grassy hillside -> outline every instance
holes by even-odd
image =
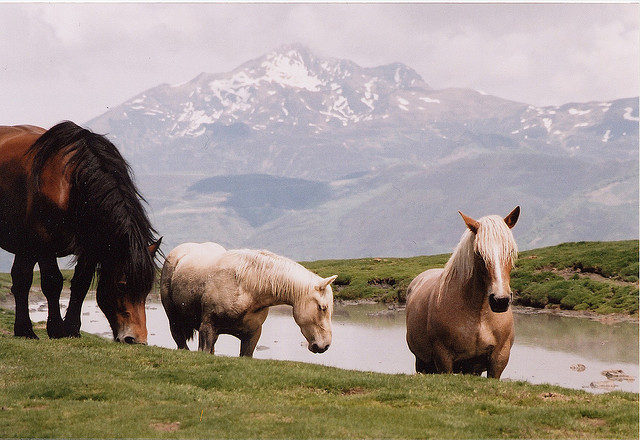
[[[556,307],[569,310],[589,310],[601,313],[622,313],[638,316],[638,240],[612,242],[589,242],[569,243],[521,252],[517,263],[512,273],[512,282],[515,304],[537,307]],[[347,260],[330,260],[302,263],[307,267],[323,276],[339,274],[336,284],[336,299],[355,299],[368,298],[387,301],[404,301],[408,285],[415,276],[426,269],[444,266],[449,255],[406,258],[374,258]]]
[[[599,395],[557,387],[464,376],[392,375],[351,371],[300,363],[214,356],[206,354],[140,346],[127,346],[86,334],[80,339],[48,340],[42,328],[36,328],[40,341],[11,337],[12,313],[0,309],[0,437],[93,438],[118,437],[170,438],[638,438],[638,394],[616,392]]]
[[[590,310],[600,313],[626,313],[638,316],[638,241],[623,241],[600,243],[568,243],[557,246],[522,253],[516,268],[512,275],[512,287],[516,293],[516,303],[536,307],[556,307],[572,310]]]
[[[599,313],[619,313],[638,316],[639,240],[610,242],[587,242],[569,243],[521,252],[515,268],[512,272],[512,284],[515,304],[540,308],[559,308],[567,310],[587,310]],[[390,302],[404,302],[407,287],[415,276],[426,269],[443,266],[449,258],[448,254],[437,255],[406,258],[371,258],[340,260],[325,260],[301,263],[306,267],[322,276],[339,275],[334,285],[335,297],[342,300],[352,300],[367,299]],[[10,285],[10,275],[0,273],[0,299],[7,295]],[[71,279],[72,271],[63,271],[66,284]],[[39,274],[35,273],[34,286],[39,286]]]

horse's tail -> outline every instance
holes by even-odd
[[[147,247],[156,240],[156,234],[142,204],[144,200],[133,181],[131,168],[115,146],[104,136],[96,134],[69,121],[65,121],[56,125],[43,134],[30,148],[28,153],[33,156],[33,177],[39,186],[39,177],[46,164],[59,153],[64,152],[66,161],[65,170],[70,168],[71,184],[69,203],[70,214],[77,223],[72,252],[80,259],[85,254],[102,255],[110,253],[116,264],[122,264],[127,275],[127,282],[140,291],[148,292],[152,288],[156,267],[154,258]],[[125,250],[128,257],[124,262],[122,256],[114,254],[114,249],[118,252]]]
[[[179,348],[186,348],[186,341],[193,339],[196,329],[189,322],[195,318],[201,317],[197,312],[189,320],[181,314],[179,309],[176,305],[173,297],[174,293],[172,284],[173,274],[181,256],[170,252],[167,256],[163,265],[160,278],[160,292],[161,300],[169,321],[170,330],[175,341]]]
[[[177,260],[173,254],[169,253],[166,258],[161,271],[160,282],[160,293],[162,302],[165,309],[170,306],[172,290],[171,291],[171,286],[173,275],[177,261]]]

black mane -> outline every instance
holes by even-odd
[[[69,206],[70,218],[75,222],[72,252],[77,258],[97,262],[101,276],[116,276],[120,272],[126,276],[129,291],[146,295],[152,287],[156,268],[155,260],[148,250],[148,246],[155,241],[156,232],[153,228],[142,204],[144,200],[132,179],[130,166],[115,147],[107,138],[80,127],[72,122],[66,121],[55,126],[46,132],[30,147],[29,154],[33,154],[33,175],[38,185],[38,177],[48,161],[63,149],[67,155],[67,166],[72,168]]]

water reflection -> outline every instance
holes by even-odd
[[[515,320],[517,344],[532,347],[537,347],[579,355],[588,354],[591,358],[603,361],[612,362],[611,361],[638,364],[639,360],[638,342],[638,324],[628,323],[620,323],[608,325],[590,319],[568,318],[550,314],[538,314],[534,315],[522,314],[515,314]]]
[[[543,314],[519,314],[515,314],[516,339],[509,363],[503,374],[502,379],[523,380],[533,383],[547,383],[598,392],[589,386],[593,382],[606,382],[619,390],[638,392],[638,324],[625,322],[608,325],[582,318],[572,318]],[[333,343],[326,353],[319,355],[308,351],[306,342],[291,315],[291,307],[272,307],[254,356],[260,359],[274,359],[306,362],[349,369],[399,374],[414,374],[414,359],[405,342],[405,319],[403,311],[388,310],[386,306],[377,304],[336,305],[333,320]],[[148,344],[170,348],[176,347],[170,333],[167,318],[158,297],[151,295],[147,302],[147,322],[149,333]],[[112,334],[105,317],[96,305],[95,297],[89,296],[83,305],[82,330],[111,338]],[[222,334],[216,345],[217,355],[238,356],[240,344],[236,338]],[[610,369],[620,369],[635,378],[635,382],[609,382],[600,372]],[[32,307],[31,317],[35,321],[46,320],[46,303],[40,302]],[[188,344],[192,350],[197,349],[197,336]],[[570,367],[584,364],[584,371],[576,371]]]

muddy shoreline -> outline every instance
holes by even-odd
[[[545,314],[565,317],[580,318],[588,319],[600,322],[604,324],[613,324],[621,322],[628,322],[638,324],[640,323],[639,316],[635,316],[624,314],[615,313],[609,314],[601,314],[591,311],[585,311],[565,310],[554,308],[543,308],[545,309],[521,306],[514,306],[513,309],[515,313],[526,314]]]
[[[600,322],[607,325],[625,322],[640,324],[640,320],[638,315],[632,315],[617,313],[605,314],[601,314],[591,311],[584,311],[566,310],[558,308],[536,308],[532,307],[515,305],[513,308],[513,313],[530,315],[539,314],[553,315],[555,316],[587,319]],[[334,303],[346,306],[350,305],[371,304],[383,304],[384,302],[373,299],[365,299],[343,300],[337,298]],[[377,315],[392,314],[400,311],[404,311],[405,307],[404,303],[393,302],[387,304],[387,309],[377,313]],[[14,303],[11,293],[7,293],[4,297],[0,295],[0,308],[14,310]],[[38,288],[34,288],[31,293],[36,293],[30,296],[30,303],[36,303],[44,300],[44,296]],[[63,289],[62,298],[68,297],[69,289]],[[156,292],[151,292],[149,297],[157,296],[155,299],[159,301],[159,294]],[[95,291],[90,291],[89,294],[95,294]]]
[[[616,313],[606,314],[601,314],[591,311],[585,311],[565,310],[558,308],[537,308],[517,305],[512,307],[514,313],[519,314],[533,315],[535,314],[587,319],[600,322],[608,325],[625,322],[640,324],[639,316]],[[377,304],[382,302],[370,299],[354,300],[344,300],[336,299],[335,303],[344,306],[366,304]],[[405,310],[405,304],[394,302],[392,303],[387,303],[388,309],[377,313],[377,315],[389,314]]]

